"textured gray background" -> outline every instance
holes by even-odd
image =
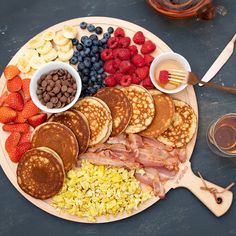
[[[47,27],[68,19],[86,16],[108,16],[115,17],[130,21],[144,27],[160,37],[175,51],[186,57],[192,66],[193,71],[202,76],[235,32],[236,28],[236,1],[228,0],[221,0],[215,1],[216,5],[224,5],[228,10],[228,14],[224,17],[219,15],[212,21],[183,20],[175,21],[168,19],[156,13],[142,0],[69,0],[65,1],[59,0],[40,0],[36,1],[24,0],[1,0],[0,7],[0,67],[1,71],[18,49],[33,36]],[[140,214],[122,221],[108,224],[96,225],[83,224],[68,222],[47,214],[30,203],[17,192],[5,175],[0,169],[0,235],[109,235],[213,235],[236,235],[236,204],[234,203],[229,212],[221,218],[217,218],[208,211],[191,193],[184,189],[177,189],[168,193],[165,200],[159,202]],[[236,96],[212,89],[196,87],[200,114],[199,121],[200,125],[196,147],[191,160],[194,172],[200,171],[205,178],[220,185],[225,186],[232,181],[236,181],[236,161],[220,157],[212,153],[207,146],[205,136],[207,128],[211,120],[227,112],[236,112]],[[235,53],[213,81],[230,86],[236,86],[236,59]],[[232,191],[236,194],[235,187]]]

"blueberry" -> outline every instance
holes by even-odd
[[[95,57],[97,61],[101,58],[100,57],[99,53],[95,53],[97,54],[94,54],[94,58]]]
[[[104,64],[105,63],[101,60],[100,59],[99,63],[102,67]]]
[[[102,69],[101,67],[97,72],[99,73],[97,74],[102,74],[104,71],[103,67]]]
[[[74,65],[77,64],[78,60],[78,57],[73,56],[70,60],[69,62]]]
[[[92,41],[92,43],[94,46],[98,46],[99,45],[99,41],[95,39]]]
[[[96,59],[97,58],[93,56],[92,58],[91,56],[91,62],[93,62],[93,63],[97,61]]]
[[[104,50],[103,47],[99,47],[99,51],[100,53]]]
[[[89,88],[87,89],[90,90],[91,89],[93,85],[93,81],[89,80],[88,83]]]
[[[108,47],[107,44],[105,44],[102,46],[104,50],[106,48]]]
[[[95,76],[91,76],[90,80],[91,78],[91,81],[96,82],[96,77]]]
[[[102,46],[103,44],[101,40],[99,40],[98,45],[98,46]]]
[[[89,39],[88,36],[82,36],[81,38],[81,42],[84,44],[85,41]]]
[[[74,51],[73,56],[76,57],[80,56],[80,52],[78,51]]]
[[[103,34],[103,38],[108,39],[110,38],[110,34],[106,32],[106,33]]]
[[[78,45],[76,47],[77,50],[79,51],[83,50],[83,45],[80,43],[78,43]]]
[[[92,40],[90,39],[88,39],[84,41],[84,45],[87,47],[93,46],[92,45]]]
[[[81,51],[80,54],[81,57],[84,57],[85,56],[85,52],[83,51]]]
[[[112,34],[114,31],[113,27],[108,27],[108,28],[107,30],[109,34]]]
[[[89,24],[88,23],[87,28],[89,32],[94,32],[95,30],[95,26],[93,24]]]
[[[85,22],[81,22],[80,25],[81,30],[82,29],[86,29],[87,25],[87,23]]]
[[[89,69],[88,68],[84,68],[83,71],[84,76],[85,75],[89,75]]]
[[[93,46],[92,48],[92,52],[95,53],[96,53],[100,50],[98,50],[98,46]]]
[[[101,67],[101,66],[99,62],[95,62],[94,64],[94,68],[97,72]]]
[[[78,70],[82,71],[85,67],[84,63],[82,62],[78,64]]]
[[[90,52],[91,51],[90,48],[86,48],[84,51],[85,55],[88,55]]]
[[[84,76],[82,79],[82,81],[85,85],[86,84],[88,83],[88,76]]]
[[[93,87],[92,86],[90,90],[92,94],[96,93],[96,89]]]
[[[86,58],[83,63],[84,63],[85,67],[90,68],[91,66],[91,62],[89,58]]]
[[[102,34],[103,30],[100,26],[99,26],[95,28],[95,33],[98,34]]]
[[[80,54],[78,57],[78,61],[81,62],[83,61],[83,58]]]
[[[101,88],[101,85],[97,84],[93,86],[95,87],[94,88],[97,90]]]
[[[88,37],[93,41],[94,40],[98,40],[98,38],[96,34],[92,34]]]
[[[92,70],[91,72],[90,70],[90,76],[92,76],[96,75],[96,72]]]
[[[78,39],[74,38],[73,40],[72,38],[72,43],[74,46],[78,45],[79,41],[78,43]]]
[[[104,73],[102,73],[101,76],[102,79],[104,79],[108,76]]]
[[[103,38],[101,39],[102,45],[107,43],[107,39],[105,38]]]

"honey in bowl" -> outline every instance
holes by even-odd
[[[176,60],[172,59],[161,60],[156,66],[155,71],[155,79],[159,86],[163,88],[168,90],[172,90],[175,89],[181,85],[181,84],[177,82],[169,81],[166,83],[161,82],[160,79],[160,72],[163,71],[167,71],[171,69],[182,70],[184,70],[184,68],[182,64]]]

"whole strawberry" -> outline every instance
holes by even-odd
[[[148,54],[153,52],[154,50],[155,52],[156,46],[151,40],[147,40],[142,46],[141,49],[141,53],[144,54]]]
[[[135,33],[133,37],[133,42],[137,44],[141,45],[145,42],[145,38],[143,32],[139,31]]]

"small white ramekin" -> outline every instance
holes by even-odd
[[[36,106],[42,110],[43,111],[49,113],[58,113],[63,112],[71,108],[77,101],[78,100],[81,93],[82,85],[80,76],[76,70],[70,65],[66,63],[56,61],[54,62],[50,62],[40,67],[33,75],[31,79],[30,86],[30,93],[32,100]],[[77,89],[74,100],[70,103],[64,107],[60,108],[51,108],[53,109],[48,108],[41,103],[36,93],[37,87],[37,82],[39,78],[43,75],[48,73],[53,70],[57,70],[55,69],[63,69],[68,71],[72,76],[75,80],[77,85]]]
[[[158,65],[161,61],[168,60],[175,60],[180,63],[183,67],[183,69],[190,72],[191,70],[190,64],[188,62],[184,57],[179,54],[172,52],[167,52],[161,54],[154,59],[150,67],[150,71],[149,72],[150,78],[155,87],[160,91],[164,93],[172,94],[177,93],[183,90],[187,87],[187,84],[182,84],[176,88],[171,90],[165,89],[158,85],[158,84],[155,79],[155,70]]]

